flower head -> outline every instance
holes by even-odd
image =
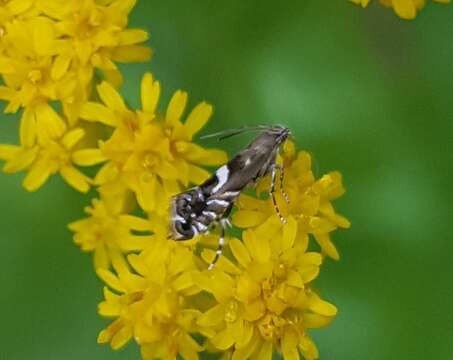
[[[335,306],[323,300],[311,289],[310,282],[317,277],[323,256],[314,252],[307,252],[307,242],[299,241],[296,236],[295,221],[290,221],[290,228],[284,228],[272,239],[259,237],[254,230],[248,230],[243,233],[243,241],[233,239],[229,241],[229,246],[235,262],[222,257],[216,269],[197,276],[198,284],[206,291],[214,295],[216,304],[203,314],[198,320],[198,324],[211,330],[216,334],[209,339],[213,351],[232,351],[232,359],[244,359],[248,358],[271,359],[273,350],[279,350],[285,359],[299,359],[299,352],[307,359],[314,359],[318,357],[318,351],[306,331],[311,328],[327,325],[337,313]],[[205,251],[205,260],[209,261],[213,254]]]
[[[80,192],[86,192],[90,189],[91,180],[74,166],[87,162],[95,163],[103,159],[98,150],[93,151],[89,150],[77,149],[77,145],[85,135],[85,131],[81,128],[75,128],[68,130],[64,122],[57,113],[47,106],[42,113],[44,117],[43,121],[48,123],[50,129],[52,129],[51,136],[47,133],[39,134],[36,143],[26,140],[25,142],[35,144],[30,146],[0,145],[0,160],[6,161],[2,171],[9,173],[14,173],[24,170],[28,171],[24,179],[23,184],[24,188],[29,191],[34,191],[41,187],[52,174],[59,173],[68,184]],[[26,120],[31,124],[27,125],[32,129],[36,124],[36,119],[31,115],[26,113]],[[30,138],[30,133],[25,133],[21,136],[25,139]]]
[[[119,193],[128,189],[134,192],[141,207],[146,211],[164,213],[168,206],[170,197],[181,190],[181,186],[186,186],[191,183],[198,184],[208,177],[209,173],[200,167],[220,164],[226,161],[225,152],[217,150],[207,150],[191,142],[192,138],[207,122],[212,112],[212,107],[204,102],[197,105],[191,112],[185,122],[180,121],[186,106],[187,94],[178,90],[173,96],[164,115],[157,113],[156,109],[160,93],[160,84],[148,73],[143,76],[141,87],[142,110],[130,110],[116,90],[109,84],[105,82],[98,86],[98,92],[103,104],[88,101],[82,108],[81,117],[88,120],[101,122],[113,127],[113,134],[107,141],[101,144],[100,148],[108,161],[99,172],[94,180],[101,186],[101,191],[108,193]]]
[[[284,183],[277,186],[276,193],[277,202],[284,218],[288,220],[287,224],[283,224],[276,213],[275,207],[270,199],[263,199],[242,194],[238,201],[238,210],[233,217],[233,223],[240,228],[256,228],[256,232],[262,237],[270,238],[282,228],[288,228],[293,223],[299,239],[308,239],[308,234],[312,235],[316,240],[325,254],[335,259],[339,259],[339,254],[330,239],[330,233],[339,228],[347,228],[351,225],[348,220],[335,212],[331,202],[342,195],[344,191],[340,172],[331,172],[316,180],[312,172],[310,155],[305,150],[295,154],[294,145],[289,141],[284,144],[284,150],[282,156],[282,163],[284,170]],[[269,179],[265,179],[257,187],[258,196],[262,191],[270,188]]]
[[[85,211],[89,217],[72,222],[68,226],[74,233],[74,242],[81,247],[82,251],[94,252],[94,265],[96,269],[102,268],[109,270],[112,260],[130,252],[144,249],[153,238],[144,234],[138,235],[134,233],[138,231],[146,231],[148,227],[148,221],[138,217],[126,214],[131,206],[130,200],[125,197],[107,197],[109,198],[93,199],[92,206],[85,207]]]
[[[140,45],[149,38],[145,30],[127,28],[129,13],[135,5],[136,0],[114,0],[106,2],[101,2],[93,0],[71,0],[67,1],[52,0],[39,3],[40,10],[55,21],[55,26],[58,36],[63,41],[56,60],[64,68],[76,68],[80,79],[85,85],[91,81],[94,68],[99,68],[112,83],[119,85],[123,79],[114,61],[123,62],[130,62],[145,61],[149,59],[151,54],[150,49]]]
[[[400,17],[404,19],[414,19],[416,16],[418,11],[422,9],[426,3],[426,0],[380,0],[381,4],[387,7],[393,8],[396,14]],[[354,3],[363,7],[365,7],[369,4],[371,0],[349,0]],[[433,0],[433,1],[446,4],[451,2],[449,0]]]
[[[200,330],[195,321],[200,313],[191,306],[191,296],[197,294],[200,290],[193,279],[193,274],[197,272],[194,256],[191,251],[179,243],[169,241],[164,238],[156,238],[145,251],[138,255],[129,255],[128,259],[133,270],[125,263],[119,259],[113,262],[116,274],[102,269],[98,270],[98,275],[106,282],[109,287],[104,289],[105,300],[99,305],[99,313],[103,316],[116,319],[107,328],[99,333],[98,343],[110,343],[113,349],[119,349],[133,337],[140,346],[143,359],[148,360],[159,358],[169,359],[174,358],[179,354],[186,359],[198,359],[197,353],[203,349],[190,335]]]

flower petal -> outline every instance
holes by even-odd
[[[154,114],[157,106],[160,95],[160,83],[154,80],[151,73],[147,73],[142,77],[141,88],[141,102],[143,111],[148,112]]]
[[[271,253],[270,250],[269,241],[262,238],[258,239],[254,231],[248,230],[243,233],[243,239],[244,243],[247,248],[249,253],[257,262],[262,263],[267,262],[270,258]]]
[[[251,261],[251,259],[249,253],[244,245],[240,240],[236,239],[231,239],[228,244],[234,256],[239,263],[245,268],[247,268],[247,267]]]
[[[213,107],[209,104],[205,102],[202,102],[195,107],[188,116],[187,120],[184,125],[184,128],[189,140],[191,140],[194,134],[196,134],[207,122],[212,115]]]
[[[150,60],[152,53],[151,49],[147,47],[143,46],[129,45],[121,46],[115,48],[112,53],[112,60],[119,62],[127,63],[132,62],[144,62]]]
[[[103,105],[98,103],[92,102],[88,102],[83,104],[80,111],[80,117],[85,120],[92,121],[96,121],[114,127],[118,125],[118,121],[113,113],[110,109]]]
[[[127,109],[123,100],[121,96],[111,84],[105,81],[104,81],[99,85],[97,86],[97,90],[99,95],[101,99],[108,108],[114,111],[126,111]]]
[[[75,128],[65,134],[62,139],[62,145],[68,150],[72,148],[84,137],[85,133],[85,131],[81,128]]]
[[[77,151],[73,153],[72,158],[73,162],[78,165],[81,166],[92,166],[103,162],[107,160],[107,159],[103,153],[100,149],[83,149]]]
[[[180,90],[177,90],[173,95],[167,108],[166,116],[165,118],[167,123],[172,126],[176,126],[178,124],[186,106],[187,100],[187,93]]]
[[[22,184],[26,190],[31,192],[35,191],[44,184],[50,175],[50,170],[45,162],[41,161],[37,161],[31,168],[24,179]]]
[[[89,182],[90,184],[90,179],[74,167],[72,166],[64,166],[60,171],[61,175],[67,183],[80,192],[85,193],[89,191],[90,187]]]
[[[149,36],[148,32],[145,31],[141,29],[126,29],[121,32],[116,36],[118,36],[118,40],[120,45],[130,45],[142,42],[148,40]]]

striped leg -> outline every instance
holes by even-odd
[[[226,218],[220,220],[221,232],[220,236],[217,250],[216,250],[214,259],[208,267],[208,270],[212,270],[222,254],[225,243],[225,230],[228,225],[230,225],[229,220]]]
[[[280,219],[283,224],[285,224],[288,222],[287,221],[282,215],[278,206],[275,196],[275,188],[276,170],[277,166],[275,165],[272,166],[271,175],[271,183],[270,194],[272,198],[273,204],[276,212]]]
[[[278,167],[280,171],[280,190],[283,196],[286,203],[288,204],[290,203],[288,195],[285,191],[284,188],[284,165],[282,164],[280,165],[278,165]]]

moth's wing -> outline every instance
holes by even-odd
[[[269,160],[269,153],[263,149],[245,149],[236,156],[227,164],[228,170],[228,180],[220,189],[221,192],[236,191],[240,191],[252,182],[253,182],[260,176],[261,172],[265,171],[264,167],[266,167]]]

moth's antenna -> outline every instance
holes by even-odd
[[[254,126],[244,126],[239,128],[229,129],[210,134],[205,135],[200,137],[200,139],[205,139],[210,138],[217,137],[219,141],[242,133],[249,132],[257,131],[261,131],[265,130],[269,128],[269,126],[263,125],[258,125]]]

